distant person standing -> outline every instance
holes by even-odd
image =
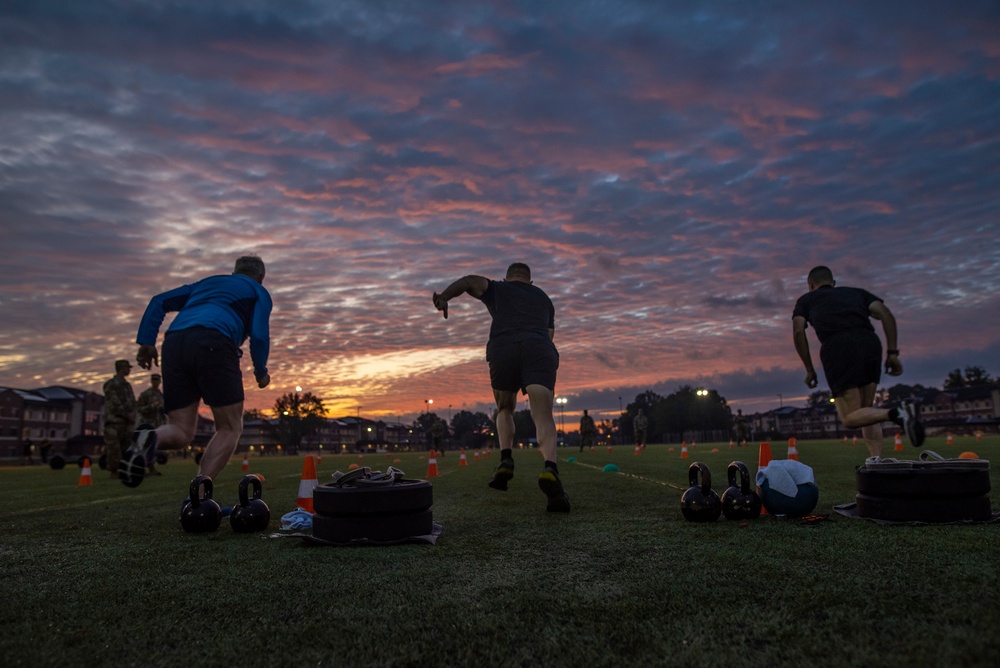
[[[150,387],[143,391],[137,399],[137,404],[140,426],[150,427],[154,429],[165,424],[164,403],[163,395],[160,389],[162,378],[160,374],[151,374],[150,379]],[[147,472],[151,475],[161,475],[155,467],[155,459],[147,462]]]
[[[538,479],[539,486],[548,499],[547,511],[570,512],[570,504],[559,477],[557,465],[557,435],[553,412],[554,392],[559,356],[553,341],[555,309],[546,293],[532,284],[530,268],[524,263],[510,264],[504,281],[494,281],[481,276],[469,275],[455,281],[440,294],[433,293],[433,305],[448,318],[448,301],[466,292],[484,303],[492,318],[486,353],[492,387],[498,410],[496,420],[502,458],[489,483],[490,488],[506,491],[514,472],[512,452],[515,429],[513,415],[519,390],[527,395],[540,451],[544,459],[543,470]]]
[[[925,437],[924,428],[919,419],[919,407],[911,401],[905,401],[890,409],[874,408],[873,404],[883,365],[881,343],[871,323],[871,318],[881,321],[887,347],[884,368],[890,376],[900,376],[903,370],[897,346],[897,330],[895,318],[880,298],[864,289],[849,287],[837,287],[831,269],[819,265],[810,271],[807,278],[809,292],[798,299],[793,310],[793,339],[795,348],[807,371],[805,382],[809,388],[815,388],[818,383],[805,330],[809,324],[813,326],[821,345],[820,358],[839,418],[848,429],[860,428],[871,456],[882,456],[882,434],[880,423],[890,421],[902,427],[911,443],[917,447],[922,445]]]
[[[103,415],[106,464],[112,478],[119,478],[119,463],[123,454],[130,446],[137,419],[137,403],[131,386],[127,379],[132,366],[128,360],[120,359],[115,362],[115,376],[103,384],[104,404]]]
[[[633,427],[636,445],[640,450],[646,448],[646,433],[648,425],[648,420],[644,414],[643,408],[637,409],[637,414],[633,421]]]
[[[432,448],[439,454],[444,455],[443,449],[444,435],[445,430],[443,421],[435,418],[431,428]]]
[[[34,445],[30,438],[26,438],[22,444],[22,452],[21,465],[33,465],[33,455]]]
[[[158,445],[186,448],[193,439],[197,425],[199,404],[202,398],[212,411],[216,431],[207,446],[200,463],[200,474],[214,479],[224,469],[236,448],[242,431],[244,392],[240,363],[242,343],[248,338],[258,388],[266,388],[270,381],[267,365],[269,350],[269,318],[272,307],[270,295],[262,285],[266,267],[258,256],[245,256],[236,260],[233,274],[212,276],[154,296],[149,303],[141,320],[136,340],[139,346],[136,358],[141,367],[147,369],[158,363],[157,334],[167,312],[178,312],[162,341],[165,425],[137,433],[135,447],[139,452],[155,453]]]
[[[580,433],[581,439],[580,452],[583,452],[585,447],[589,447],[592,451],[594,447],[596,436],[596,425],[593,417],[589,416],[588,410],[584,409],[583,414],[580,420]]]
[[[738,409],[737,414],[734,420],[737,444],[741,447],[748,445],[749,437],[749,432],[747,422],[745,417],[742,413],[742,409]]]

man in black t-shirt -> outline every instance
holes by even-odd
[[[793,339],[795,348],[807,371],[805,382],[810,389],[818,385],[805,330],[811,323],[821,344],[820,357],[839,417],[847,429],[861,428],[871,456],[881,456],[882,435],[880,423],[890,420],[903,428],[912,444],[918,448],[924,442],[924,429],[919,420],[918,406],[908,400],[891,409],[874,408],[873,403],[882,368],[882,346],[869,318],[881,320],[887,347],[884,368],[889,375],[900,376],[903,369],[898,357],[896,320],[880,298],[861,288],[837,287],[830,268],[819,266],[811,270],[807,279],[809,292],[798,299],[793,310]]]
[[[501,461],[489,483],[490,488],[506,491],[514,470],[512,451],[514,432],[513,415],[519,390],[527,394],[540,452],[544,459],[544,467],[537,483],[548,499],[547,511],[569,512],[570,505],[559,478],[556,460],[557,437],[553,410],[555,382],[559,356],[554,344],[554,306],[546,294],[532,284],[529,266],[515,262],[508,268],[505,281],[494,281],[481,276],[469,275],[455,281],[440,294],[434,293],[432,298],[435,307],[448,317],[448,301],[466,292],[483,302],[493,318],[486,353],[492,387],[498,410],[496,421],[501,453]]]

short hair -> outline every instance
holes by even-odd
[[[260,257],[253,255],[241,256],[236,260],[233,273],[246,275],[252,278],[259,280],[263,279],[265,275],[265,266]]]
[[[506,274],[506,278],[511,278],[518,276],[530,281],[531,279],[531,274],[530,269],[526,263],[514,262],[508,268]]]
[[[816,285],[817,284],[833,283],[834,279],[832,272],[827,266],[815,266],[809,273],[806,280]]]

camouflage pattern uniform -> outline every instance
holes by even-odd
[[[442,445],[444,433],[444,426],[440,420],[435,420],[431,428],[432,444],[432,448],[443,456]]]
[[[648,421],[643,412],[640,409],[633,421],[636,444],[641,448],[645,448],[646,432],[648,425]]]
[[[155,428],[165,424],[164,407],[164,400],[162,392],[158,388],[150,387],[140,394],[137,401],[137,407],[140,424],[148,424]]]
[[[117,374],[103,385],[104,401],[104,435],[107,469],[117,476],[119,464],[122,454],[131,444],[137,410],[136,400],[131,386],[125,378]]]

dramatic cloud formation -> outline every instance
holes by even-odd
[[[489,322],[484,308],[472,299],[456,301],[446,322],[433,310],[429,296],[466,272],[499,278],[510,261],[525,261],[556,304],[561,394],[568,396],[567,417],[587,408],[605,418],[646,388],[666,393],[685,383],[712,386],[745,411],[801,402],[809,392],[791,344],[790,312],[812,265],[829,264],[842,284],[864,286],[884,298],[899,320],[904,382],[938,386],[950,369],[976,363],[1000,374],[1000,13],[995,2],[686,3],[622,2],[260,2],[14,0],[0,5],[0,207],[4,256],[0,285],[0,385],[26,388],[57,384],[98,389],[118,357],[133,357],[137,322],[150,295],[207,275],[228,272],[235,257],[251,251],[265,258],[274,304],[270,389],[248,391],[248,407],[269,408],[277,395],[300,385],[324,397],[332,413],[411,418],[433,397],[436,407],[485,409],[491,401],[483,354]]]

